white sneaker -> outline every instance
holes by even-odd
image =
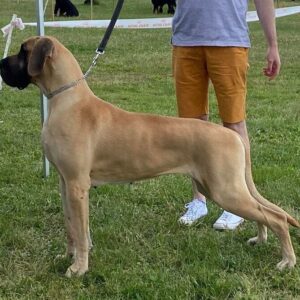
[[[186,213],[178,219],[181,224],[187,225],[190,225],[202,217],[204,217],[208,212],[206,204],[206,201],[205,201],[198,199],[194,199],[193,201],[185,205],[185,206],[187,209]]]
[[[238,226],[244,222],[244,219],[239,216],[238,216],[226,211],[224,211],[220,217],[218,219],[213,225],[213,228],[219,230],[235,230]]]

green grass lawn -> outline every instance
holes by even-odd
[[[245,242],[256,233],[256,224],[246,221],[237,232],[217,232],[212,229],[212,225],[222,210],[209,201],[209,215],[192,227],[179,226],[177,220],[184,210],[184,204],[192,198],[190,180],[183,176],[168,176],[130,185],[112,185],[90,190],[91,227],[94,246],[90,256],[90,271],[84,277],[68,279],[63,275],[71,261],[53,259],[65,251],[65,237],[62,208],[58,190],[58,179],[55,170],[51,168],[51,176],[46,180],[42,178],[42,157],[40,141],[41,128],[39,91],[33,85],[21,92],[5,86],[0,93],[0,299],[259,299],[300,299],[300,263],[291,271],[278,272],[274,267],[281,259],[278,241],[271,232],[267,244],[257,247],[249,247]],[[248,86],[248,128],[251,141],[254,178],[258,188],[265,197],[300,219],[300,18],[299,14],[278,19],[277,24],[282,64],[281,75],[271,83],[262,76],[262,69],[265,65],[265,42],[259,23],[250,23],[250,29],[252,42]],[[176,115],[176,105],[171,68],[170,29],[152,30],[133,30],[119,29],[114,31],[104,56],[100,58],[88,81],[93,91],[101,98],[127,110],[170,115]],[[88,67],[104,30],[96,29],[57,29],[46,29],[46,34],[53,35],[63,42],[74,54],[85,71]],[[35,21],[35,7],[32,0],[1,0],[0,28],[8,23],[13,13],[17,13],[26,22]],[[150,0],[126,0],[121,16],[125,18],[153,17]],[[116,1],[99,0],[100,5],[94,7],[94,19],[109,19]],[[27,27],[24,31],[14,31],[11,53],[18,51],[21,41],[37,32],[35,28]],[[291,227],[290,231],[296,254],[300,258],[300,231]],[[89,7],[83,5],[84,0],[75,0],[76,5],[84,19],[91,17]],[[211,92],[211,121],[219,122],[215,98]],[[279,1],[279,6],[300,5],[299,1]],[[52,20],[50,5],[46,12],[46,20]],[[5,40],[0,39],[0,52],[4,50]]]

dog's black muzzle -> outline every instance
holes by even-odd
[[[3,80],[6,84],[12,87],[16,87],[20,89],[23,89],[27,87],[31,81],[31,78],[28,73],[27,68],[28,63],[27,62],[27,58],[24,52],[21,50],[17,55],[11,56],[0,60],[0,73]]]

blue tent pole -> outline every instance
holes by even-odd
[[[44,31],[44,19],[43,4],[43,0],[36,0],[36,5],[37,25],[37,35],[42,36],[44,36],[45,32]],[[48,110],[47,99],[41,92],[40,96],[41,108],[41,118],[42,124],[44,123],[47,118],[48,114]],[[46,157],[44,153],[43,156],[43,175],[46,179],[50,174],[50,166],[49,162]]]

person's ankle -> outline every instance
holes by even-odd
[[[200,196],[198,195],[193,198],[199,200],[197,201],[201,201],[205,203],[206,203],[206,198],[204,196]]]

